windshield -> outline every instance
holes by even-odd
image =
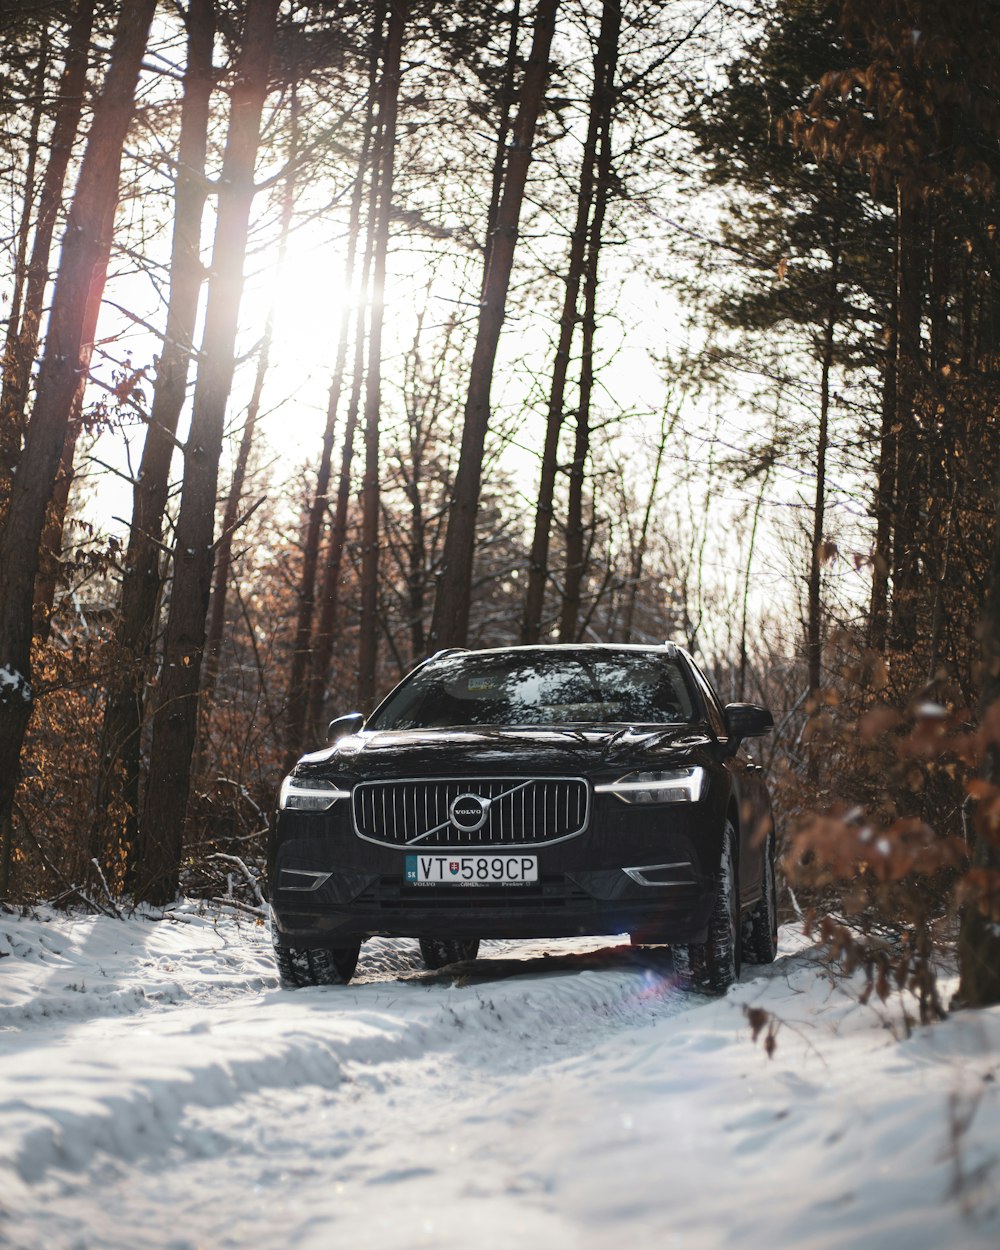
[[[438,727],[666,724],[686,724],[695,718],[694,702],[676,660],[646,652],[569,650],[451,655],[426,666],[390,696],[369,722],[367,729],[405,729]]]

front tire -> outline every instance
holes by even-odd
[[[419,945],[421,955],[426,967],[431,970],[436,970],[449,964],[474,960],[477,956],[480,942],[478,938],[445,939],[441,938],[420,938]]]
[[[329,949],[319,948],[295,948],[275,946],[275,957],[282,985],[288,988],[299,988],[326,985],[339,985],[348,983],[353,975],[358,961],[361,943],[357,942],[346,947]]]
[[[741,946],[739,888],[735,844],[735,832],[731,823],[727,821],[724,837],[715,905],[710,918],[706,942],[672,946],[674,972],[681,987],[713,994],[723,994],[739,978],[741,967]]]
[[[773,830],[768,837],[763,866],[762,896],[747,920],[744,931],[743,949],[749,964],[767,964],[773,962],[777,954],[778,942],[777,895],[774,861],[775,851]]]

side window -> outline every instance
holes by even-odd
[[[728,735],[722,707],[712,687],[699,668],[689,656],[685,656],[692,674],[705,703],[709,724],[718,738],[726,739]]]

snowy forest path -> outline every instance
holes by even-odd
[[[176,1187],[176,1211],[217,1172],[208,1190],[254,1194],[226,1217],[254,1227],[272,1213],[284,1171],[277,1165],[297,1143],[302,1157],[292,1172],[317,1175],[322,1190],[334,1174],[362,1185],[409,1184],[429,1174],[423,1140],[448,1139],[454,1115],[489,1146],[501,1126],[481,1110],[517,1082],[538,1082],[537,1107],[550,1083],[542,1074],[550,1065],[577,1061],[621,1030],[697,1004],[674,989],[665,970],[642,969],[626,949],[601,949],[601,940],[568,943],[569,953],[549,954],[564,944],[492,943],[474,986],[422,975],[414,943],[370,942],[355,985],[290,993],[277,988],[264,934],[179,916],[175,925],[80,925],[69,942],[65,929],[39,925],[11,942],[11,953],[35,962],[34,993],[5,1016],[0,1041],[6,1090],[29,1096],[0,1099],[8,1130],[0,1149],[30,1233],[22,1244],[77,1245],[81,1205],[119,1212],[123,1246],[142,1243],[156,1203]],[[60,1200],[35,1227],[31,1201],[42,1195]],[[370,1126],[394,1123],[384,1142]],[[36,1087],[39,1065],[50,1073],[42,1089]]]
[[[0,990],[0,1045],[0,1246],[7,1250],[328,1250],[332,1246],[497,1250],[519,1243],[553,1250],[617,1250],[621,1245],[721,1250],[767,1245],[779,1250],[936,1250],[946,1244],[994,1250],[1000,1229],[997,1207],[1000,1037],[971,1012],[902,1042],[898,1007],[865,1006],[820,964],[798,931],[783,931],[780,958],[715,1000],[678,992],[665,955],[642,967],[618,939],[484,944],[484,960],[447,976],[422,974],[415,943],[367,942],[356,984],[295,991],[278,989],[264,928],[192,908],[174,924],[51,917],[0,923]],[[751,1042],[746,1009],[769,1011],[778,1029],[778,1050],[771,1061]]]

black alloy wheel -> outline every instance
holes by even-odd
[[[766,964],[773,962],[777,954],[778,941],[777,894],[775,871],[775,840],[773,830],[768,837],[763,868],[762,896],[745,923],[743,933],[743,951],[749,963]]]
[[[474,960],[477,956],[480,942],[479,938],[459,938],[455,939],[433,938],[420,938],[419,945],[421,955],[426,967],[433,971],[453,963]]]
[[[275,946],[275,957],[282,985],[288,988],[299,988],[326,985],[340,985],[348,983],[353,975],[358,961],[361,942],[345,947],[331,949],[317,948],[291,948]]]
[[[724,837],[716,900],[708,925],[706,942],[672,946],[674,970],[679,984],[684,988],[715,994],[724,993],[739,977],[741,969],[741,936],[738,875],[735,845],[736,839],[732,823],[727,821]]]

